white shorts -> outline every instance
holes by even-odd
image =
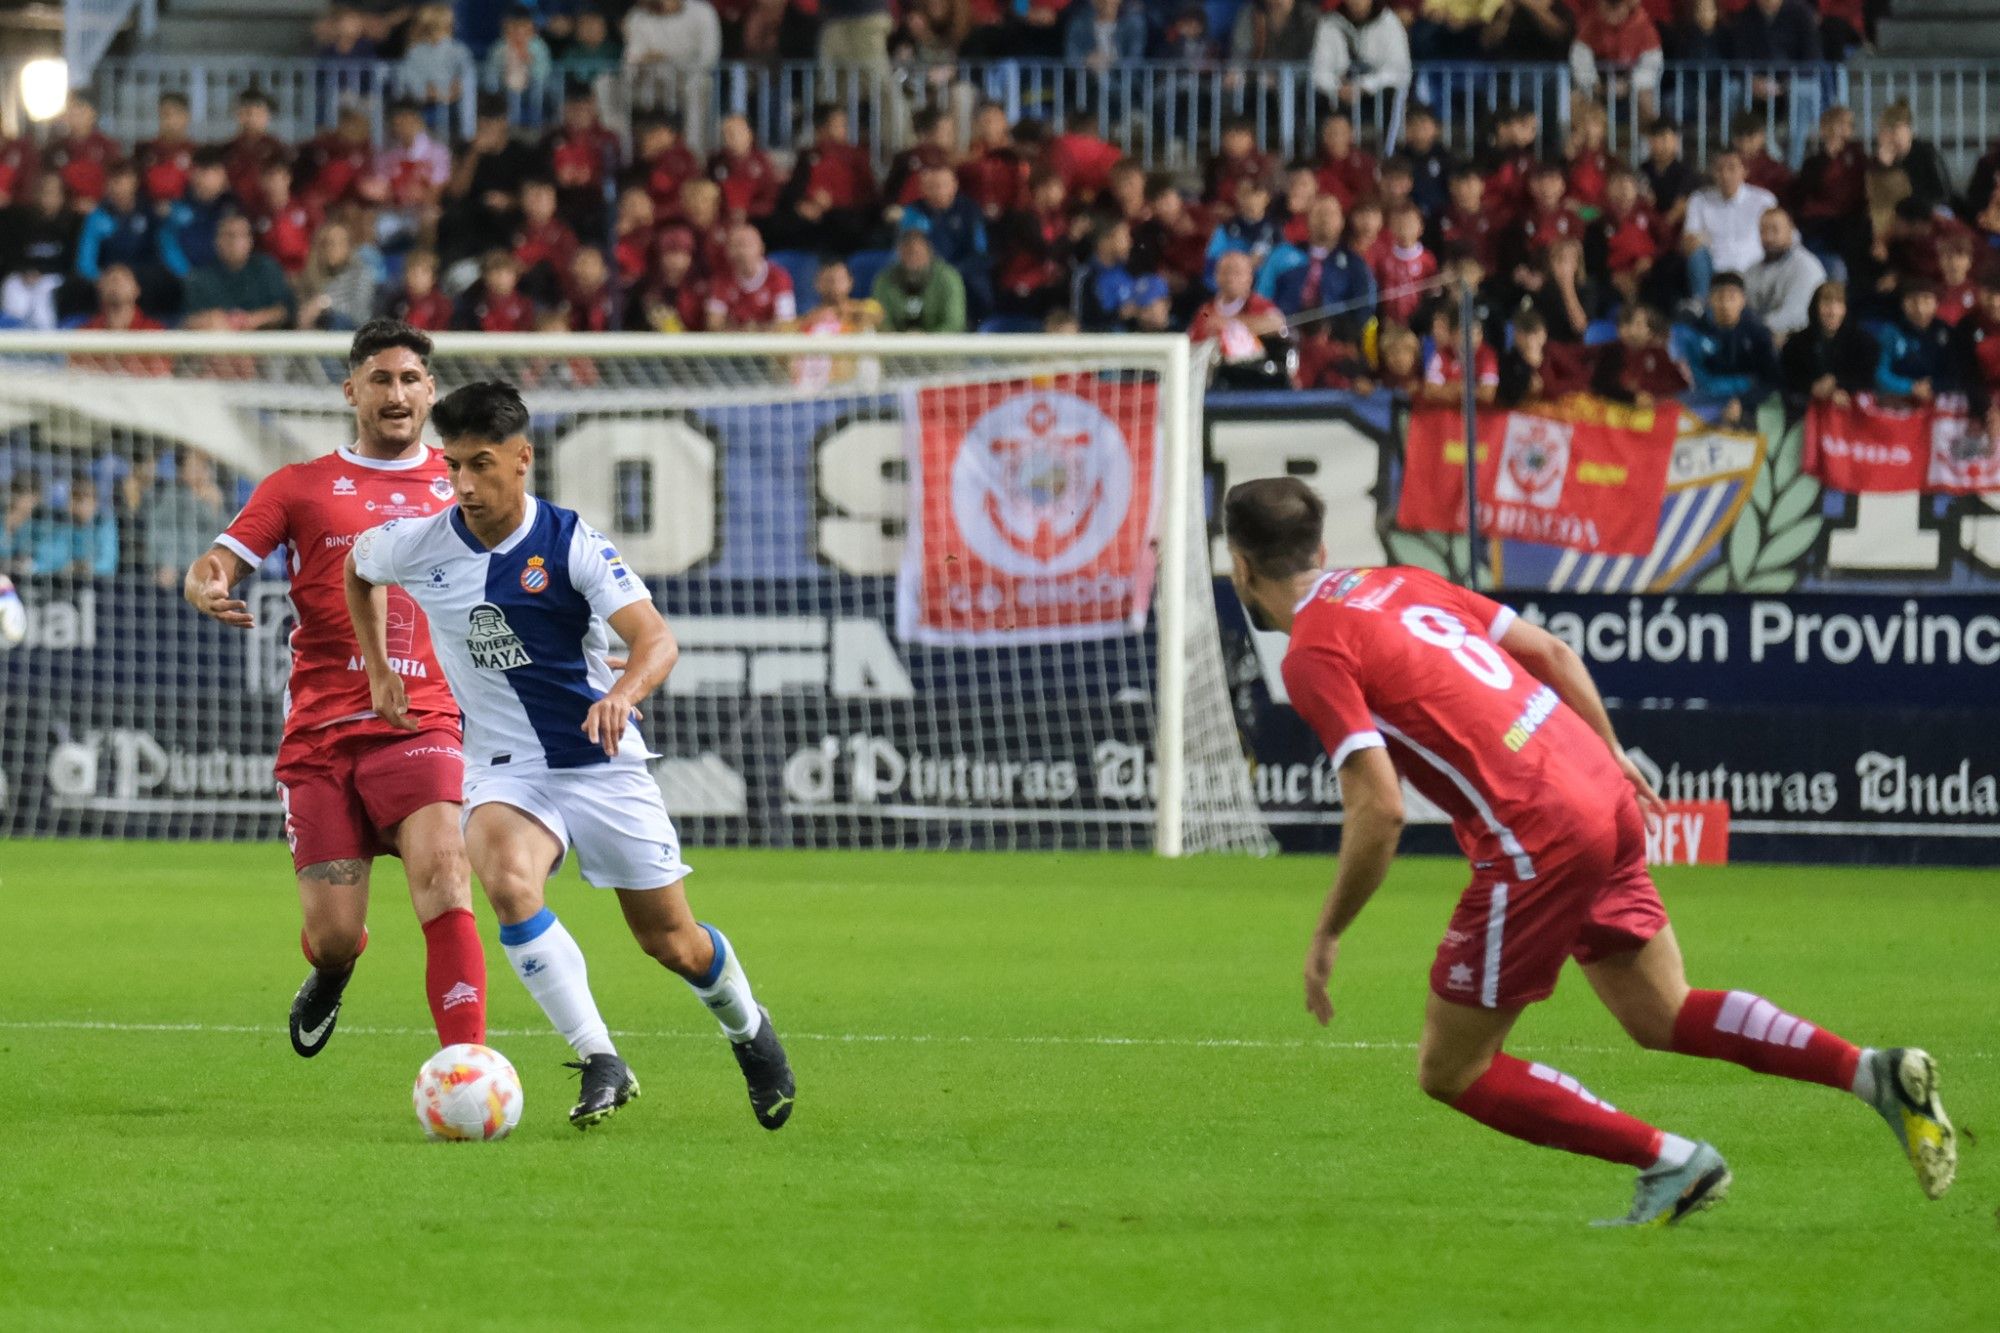
[[[644,765],[612,764],[576,769],[468,773],[465,791],[464,820],[480,805],[499,803],[518,808],[548,829],[564,848],[550,872],[557,872],[573,846],[584,881],[599,888],[651,889],[675,884],[691,871],[681,859],[678,837],[657,784]]]

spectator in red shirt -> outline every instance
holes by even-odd
[[[866,153],[849,140],[849,122],[845,109],[831,103],[822,105],[815,114],[813,144],[797,153],[793,170],[772,219],[773,243],[781,247],[851,252],[865,247],[878,230],[879,212],[876,201],[876,183]]]
[[[693,236],[696,274],[704,280],[712,280],[726,268],[728,248],[733,225],[721,215],[721,189],[712,181],[701,179],[687,182],[682,188],[677,223]]]
[[[1747,183],[1769,190],[1783,205],[1793,198],[1793,172],[1767,151],[1767,130],[1764,113],[1753,109],[1738,114],[1731,123],[1732,145],[1743,160]]]
[[[1493,143],[1482,163],[1485,202],[1495,216],[1496,226],[1503,228],[1510,225],[1525,205],[1529,177],[1538,162],[1539,119],[1529,107],[1505,107],[1495,114]]]
[[[530,178],[521,187],[522,216],[514,238],[512,253],[522,269],[521,286],[539,305],[554,305],[578,247],[577,235],[557,213],[558,193],[554,182],[545,178]]]
[[[1855,139],[1853,111],[1843,106],[1829,107],[1819,117],[1820,142],[1803,163],[1795,183],[1798,228],[1808,248],[1825,260],[1838,258],[1852,270],[1859,270],[1871,240],[1866,185],[1869,172],[1868,155]],[[1974,199],[1975,209],[1984,202]]]
[[[602,236],[606,222],[606,187],[621,162],[618,138],[600,122],[595,94],[587,85],[571,87],[564,95],[561,123],[543,144],[548,167],[558,190],[558,211],[581,235]]]
[[[1641,197],[1637,174],[1622,165],[1612,170],[1607,180],[1604,209],[1586,234],[1587,266],[1591,272],[1604,275],[1625,303],[1639,301],[1641,288],[1664,249],[1663,226],[1651,204]]]
[[[603,251],[595,247],[584,247],[576,250],[570,262],[561,305],[569,331],[581,333],[602,333],[612,329],[613,295],[609,280],[609,270]]]
[[[710,331],[754,332],[782,328],[798,317],[796,298],[788,272],[767,261],[762,236],[749,224],[739,224],[730,231],[726,269],[711,282],[704,309]]]
[[[1366,263],[1372,272],[1379,272],[1390,254],[1391,242],[1385,231],[1385,218],[1381,205],[1370,196],[1357,202],[1347,214],[1343,244]]]
[[[1284,197],[1278,210],[1281,220],[1281,236],[1286,243],[1296,246],[1304,246],[1309,228],[1309,217],[1314,204],[1320,196],[1317,173],[1309,164],[1298,164],[1286,172]]]
[[[534,331],[539,317],[535,304],[519,291],[520,267],[514,256],[503,250],[493,250],[481,262],[481,283],[469,294],[460,311],[457,323],[460,329],[490,333]]]
[[[1447,303],[1437,308],[1435,345],[1425,364],[1424,382],[1417,395],[1422,401],[1458,406],[1462,401],[1466,374],[1463,366],[1461,313],[1457,304]],[[1493,403],[1497,398],[1500,379],[1499,359],[1493,348],[1486,343],[1482,325],[1476,319],[1471,322],[1474,357],[1475,398],[1482,405]]]
[[[1953,328],[1978,308],[1978,289],[1972,278],[1974,252],[1971,238],[1962,231],[1955,231],[1945,235],[1937,244],[1937,259],[1940,276],[1937,288],[1937,320]]]
[[[1601,347],[1591,377],[1591,391],[1599,396],[1645,408],[1651,407],[1661,400],[1672,400],[1689,387],[1687,376],[1669,353],[1665,344],[1668,328],[1666,318],[1654,307],[1633,303],[1624,307],[1618,321],[1618,341]]]
[[[708,175],[721,189],[726,213],[731,220],[761,223],[770,216],[775,208],[783,180],[767,152],[757,144],[753,130],[747,118],[735,114],[723,120],[720,129],[721,146],[709,159]]]
[[[881,194],[887,206],[886,220],[892,225],[900,219],[900,209],[918,200],[922,172],[937,167],[954,167],[956,154],[956,129],[952,118],[935,107],[925,107],[911,118],[915,141],[892,158]]]
[[[380,313],[427,331],[439,331],[452,327],[454,314],[451,300],[438,287],[439,258],[434,251],[420,249],[409,252],[404,264],[402,283],[387,295]]]
[[[390,107],[389,138],[377,167],[385,183],[385,236],[422,236],[433,232],[440,218],[443,190],[451,175],[451,152],[427,133],[419,104],[402,100]]]
[[[1373,155],[1356,146],[1354,121],[1346,110],[1335,110],[1327,115],[1320,123],[1320,150],[1316,165],[1320,192],[1335,196],[1350,213],[1357,201],[1374,193],[1378,174],[1378,165]]]
[[[302,181],[297,190],[303,201],[323,214],[343,203],[358,201],[363,193],[363,182],[376,175],[370,123],[366,113],[356,105],[342,107],[334,128],[304,144],[297,158],[296,176]]]
[[[1483,269],[1491,271],[1498,266],[1502,229],[1492,210],[1485,203],[1486,179],[1476,167],[1465,165],[1453,170],[1448,178],[1449,203],[1437,222],[1434,231],[1434,249],[1443,255],[1467,255],[1477,260]]]
[[[1607,179],[1613,165],[1607,149],[1608,121],[1604,108],[1595,102],[1579,101],[1572,107],[1571,132],[1565,155],[1567,197],[1583,210],[1596,210],[1602,206]]]
[[[169,205],[184,196],[192,171],[196,146],[189,136],[190,116],[188,101],[183,94],[168,91],[157,100],[157,137],[137,147],[135,157],[145,197],[156,213],[164,214]]]
[[[251,88],[239,95],[234,110],[238,133],[224,145],[225,159],[232,193],[240,200],[253,201],[259,197],[264,168],[274,162],[291,162],[291,149],[269,131],[273,107],[270,98],[260,90]]]
[[[1382,318],[1408,323],[1428,293],[1422,288],[1439,274],[1437,257],[1422,244],[1424,225],[1420,209],[1407,200],[1391,213],[1388,223],[1389,250],[1373,268],[1380,294],[1378,307]]]
[[[1016,130],[1032,127],[1041,131],[1039,140],[1044,146],[1040,161],[1062,178],[1071,197],[1081,206],[1089,206],[1107,186],[1111,172],[1123,157],[1122,150],[1097,136],[1072,130],[1050,136],[1038,122],[1028,121]]]
[[[1177,315],[1189,315],[1194,298],[1202,291],[1201,281],[1206,262],[1209,228],[1206,217],[1192,210],[1172,177],[1162,175],[1148,183],[1147,217],[1134,227],[1134,255],[1158,258],[1152,261],[1167,282]]]
[[[263,170],[252,216],[259,249],[277,261],[288,277],[295,277],[303,268],[311,250],[312,237],[320,222],[320,213],[307,202],[292,195],[292,169],[283,161],[269,163]]]
[[[81,326],[87,330],[152,331],[161,330],[164,326],[144,313],[139,306],[140,286],[134,272],[125,264],[109,264],[103,270],[96,285],[98,311]],[[167,374],[165,369],[140,373]]]
[[[63,114],[64,136],[51,145],[42,156],[42,167],[61,176],[69,195],[72,208],[81,213],[91,212],[102,197],[110,166],[123,158],[123,150],[116,142],[97,129],[97,110],[91,97],[84,92],[72,91]]]
[[[1004,313],[1042,318],[1052,306],[1067,303],[1075,248],[1088,226],[1087,218],[1072,219],[1066,208],[1067,191],[1060,176],[1044,168],[1029,179],[1028,206],[1011,213],[1000,225],[997,245],[996,302]]]
[[[1248,253],[1233,251],[1222,256],[1216,267],[1216,295],[1198,311],[1189,328],[1189,339],[1196,344],[1213,341],[1218,345],[1218,383],[1255,387],[1284,387],[1288,380],[1284,358],[1275,355],[1268,341],[1283,337],[1286,328],[1285,317],[1273,303],[1252,291],[1255,270]]]
[[[41,165],[39,151],[32,137],[24,135],[12,138],[0,137],[0,208],[6,208],[25,200]]]
[[[990,101],[981,104],[975,114],[973,138],[968,156],[959,168],[961,193],[980,207],[989,222],[997,221],[1022,205],[1029,166],[1014,145],[1004,105]]]
[[[1566,182],[1563,167],[1554,163],[1538,164],[1530,177],[1527,206],[1512,230],[1507,257],[1516,274],[1516,282],[1520,281],[1519,269],[1536,265],[1551,245],[1562,239],[1581,240],[1588,227],[1578,209],[1565,198]]]
[[[619,197],[613,256],[620,286],[626,290],[641,289],[651,282],[657,240],[654,211],[650,195],[642,187],[628,187]]]
[[[1221,210],[1233,211],[1236,205],[1236,192],[1240,184],[1247,181],[1260,182],[1268,188],[1273,182],[1274,166],[1271,157],[1257,149],[1254,120],[1237,115],[1224,122],[1219,150],[1207,163],[1204,173],[1202,198],[1204,203]]]
[[[652,117],[640,121],[635,127],[635,164],[632,170],[633,179],[645,188],[652,199],[656,216],[664,220],[675,216],[683,184],[700,176],[700,164],[683,140],[678,122],[664,117]]]
[[[1657,113],[1657,91],[1665,63],[1658,29],[1637,0],[1601,0],[1595,10],[1582,19],[1570,55],[1570,68],[1577,85],[1586,96],[1596,96],[1601,82],[1608,97],[1620,97],[1628,86],[1637,100],[1641,116],[1650,121]]]
[[[694,273],[694,247],[692,235],[678,226],[662,232],[658,246],[658,271],[639,297],[626,301],[625,325],[629,330],[674,333],[696,331],[706,327],[706,287]]]

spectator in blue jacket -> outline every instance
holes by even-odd
[[[1925,402],[1956,387],[1951,328],[1936,318],[1938,302],[1935,290],[1926,283],[1910,283],[1902,288],[1900,318],[1879,330],[1880,354],[1874,382],[1879,393]]]
[[[1239,252],[1248,254],[1255,269],[1261,269],[1267,259],[1282,242],[1282,229],[1270,214],[1271,192],[1268,184],[1260,180],[1245,180],[1237,186],[1237,213],[1214,230],[1207,251],[1205,273],[1209,286],[1213,287],[1216,262],[1225,254]]]
[[[1078,276],[1074,304],[1082,330],[1090,332],[1146,331],[1155,332],[1166,330],[1170,311],[1170,294],[1165,280],[1157,274],[1135,275],[1128,266],[1132,244],[1130,228],[1123,220],[1102,223],[1093,237],[1093,258]]]
[[[960,193],[956,171],[947,164],[924,169],[919,178],[919,198],[905,209],[905,219],[920,218],[926,227],[935,255],[956,270],[965,284],[969,320],[976,327],[993,309],[992,268],[986,223],[982,209]]]
[[[104,193],[96,208],[86,217],[80,232],[75,262],[76,275],[94,284],[108,265],[121,264],[131,268],[144,286],[147,272],[158,268],[154,217],[140,202],[138,171],[130,162],[114,164],[107,177]]]
[[[1148,33],[1144,12],[1137,5],[1125,6],[1121,0],[1090,0],[1089,4],[1076,6],[1070,13],[1065,30],[1064,57],[1070,63],[1083,65],[1096,72],[1107,72],[1123,62],[1141,60],[1145,54]]]
[[[1779,375],[1775,348],[1769,330],[1746,310],[1747,298],[1744,281],[1739,274],[1727,272],[1714,275],[1708,297],[1708,313],[1685,333],[1683,345],[1695,396],[1720,403],[1723,422],[1734,425],[1753,414],[1760,403],[1778,388]]]
[[[67,507],[58,512],[46,512],[29,521],[30,571],[35,574],[80,577],[109,577],[117,572],[119,556],[117,524],[112,514],[101,507],[97,482],[87,475],[80,475],[69,483]]]
[[[241,211],[240,206],[229,188],[226,160],[221,149],[211,147],[199,150],[194,157],[187,192],[168,207],[158,229],[158,249],[162,263],[177,278],[184,279],[194,270],[216,264],[215,235],[223,216]]]
[[[1315,201],[1308,212],[1303,261],[1294,263],[1277,280],[1273,289],[1273,302],[1288,316],[1335,307],[1341,312],[1332,318],[1330,327],[1339,337],[1356,338],[1373,315],[1377,294],[1377,283],[1368,263],[1343,245],[1345,215],[1338,198],[1326,194]]]

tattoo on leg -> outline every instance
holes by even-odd
[[[318,863],[304,868],[300,872],[301,878],[309,878],[340,887],[351,887],[359,885],[365,881],[370,865],[368,859],[350,858]]]

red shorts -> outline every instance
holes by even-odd
[[[361,732],[332,728],[287,738],[279,753],[275,769],[285,813],[285,829],[296,869],[325,862],[396,854],[387,833],[413,812],[433,803],[462,803],[463,755],[458,733],[440,727],[413,733],[372,729]]]
[[[1531,854],[1536,873],[1532,880],[1505,878],[1511,859],[1479,872],[1459,900],[1433,964],[1430,988],[1442,999],[1469,1006],[1513,1008],[1548,998],[1567,957],[1585,964],[1642,946],[1667,924],[1667,915],[1644,861],[1644,823],[1635,801],[1627,798],[1609,823],[1601,819],[1548,852]]]

